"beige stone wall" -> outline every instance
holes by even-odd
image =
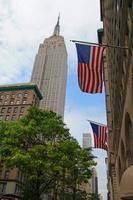
[[[105,60],[104,65],[104,75],[106,96],[106,100],[107,120],[109,129],[108,138],[109,147],[108,152],[108,190],[110,194],[110,200],[120,200],[120,184],[124,173],[129,166],[133,165],[133,51],[129,48],[133,48],[133,2],[125,0],[111,1],[101,0],[101,14],[103,22],[104,32],[103,42],[109,44],[120,46],[126,46],[130,49],[111,48],[106,48]]]

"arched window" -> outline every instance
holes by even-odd
[[[130,162],[129,165],[133,164],[133,127],[130,117],[128,113],[126,113],[125,120],[125,134],[126,148],[127,158],[130,158]]]

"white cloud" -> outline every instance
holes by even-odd
[[[69,73],[75,72],[75,66],[77,62],[77,58],[74,44],[69,41],[73,39],[89,41],[95,42],[97,39],[97,29],[101,27],[100,16],[100,9],[99,0],[87,1],[89,0],[72,0],[74,1],[68,0],[27,0],[0,0],[0,11],[1,15],[0,20],[0,84],[15,82],[29,81],[33,65],[35,55],[38,49],[39,43],[43,42],[44,39],[52,34],[57,20],[58,15],[59,11],[61,15],[60,23],[61,27],[61,33],[64,37],[66,42],[68,54]],[[80,144],[82,143],[82,132],[91,132],[89,124],[86,120],[87,120],[89,115],[93,120],[98,121],[105,122],[104,112],[101,112],[100,108],[96,107],[94,108],[88,107],[87,109],[82,106],[70,105],[66,110],[65,117],[65,121],[70,129],[71,132],[74,137],[77,138]],[[98,117],[94,112],[95,113],[99,113]]]
[[[71,1],[59,0],[51,1],[53,0],[27,0],[20,0],[22,1],[14,0],[1,0],[0,9],[1,14],[0,27],[0,67],[1,71],[0,76],[0,83],[5,82],[10,82],[17,81],[16,76],[19,76],[21,80],[23,72],[28,70],[27,77],[25,74],[25,80],[29,80],[29,79],[33,65],[35,55],[37,51],[40,42],[43,42],[44,38],[48,37],[52,34],[57,18],[58,13],[61,12],[61,33],[65,38],[66,43],[68,51],[69,60],[75,62],[76,62],[76,54],[74,44],[70,43],[70,39],[74,39],[92,41],[96,41],[96,33],[97,29],[101,26],[99,12],[100,7],[99,4],[99,0],[95,0],[91,1],[91,3],[87,0],[78,0],[78,2],[75,0]],[[72,64],[69,67],[70,71],[75,69]]]

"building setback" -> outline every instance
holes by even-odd
[[[106,99],[107,121],[109,129],[108,138],[108,192],[108,200],[115,200],[125,199],[133,200],[133,0],[119,0],[115,1],[109,0],[101,0],[101,19],[103,22],[103,43],[119,46],[123,46],[128,47],[128,49],[114,48],[106,48],[106,52],[104,62],[104,74],[106,95]]]
[[[30,83],[23,83],[23,84],[3,85],[0,86],[0,120],[11,121],[17,120],[21,118],[26,112],[29,107],[32,106],[38,106],[39,102],[42,98],[42,96],[37,86]],[[0,162],[0,199],[7,199],[16,200],[20,195],[20,184],[23,178],[22,175],[18,169],[11,169],[13,170],[6,169],[4,163]]]
[[[92,138],[90,133],[83,133],[83,139],[82,137],[83,141],[82,140],[83,146],[82,144],[83,148],[88,148],[92,147]]]
[[[40,44],[38,52],[35,59],[32,75],[31,80],[31,82],[37,84],[41,92],[44,97],[42,101],[40,103],[40,107],[43,109],[51,110],[55,112],[59,115],[64,116],[65,97],[66,91],[67,70],[68,69],[67,62],[67,53],[64,41],[64,37],[60,36],[60,30],[59,19],[58,17],[58,21],[55,27],[54,32],[52,36],[44,40],[43,44]]]

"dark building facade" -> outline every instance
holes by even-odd
[[[42,98],[42,96],[37,86],[33,84],[27,83],[23,84],[5,85],[0,85],[0,120],[11,121],[17,120],[21,118],[26,112],[29,107],[32,106],[38,106],[39,102]],[[4,162],[3,164],[1,160],[0,165],[0,199],[8,199],[15,200],[19,198],[20,196],[20,185],[23,179],[23,177],[20,171],[16,168],[11,170],[5,168]]]
[[[117,48],[107,48],[106,49],[104,61],[104,78],[105,82],[106,98],[107,120],[109,129],[108,138],[109,149],[108,150],[108,199],[115,200],[124,199],[133,199],[133,0],[100,0],[101,12],[101,19],[103,22],[103,34],[102,43],[118,46]],[[118,48],[119,47],[128,47],[126,48]]]

